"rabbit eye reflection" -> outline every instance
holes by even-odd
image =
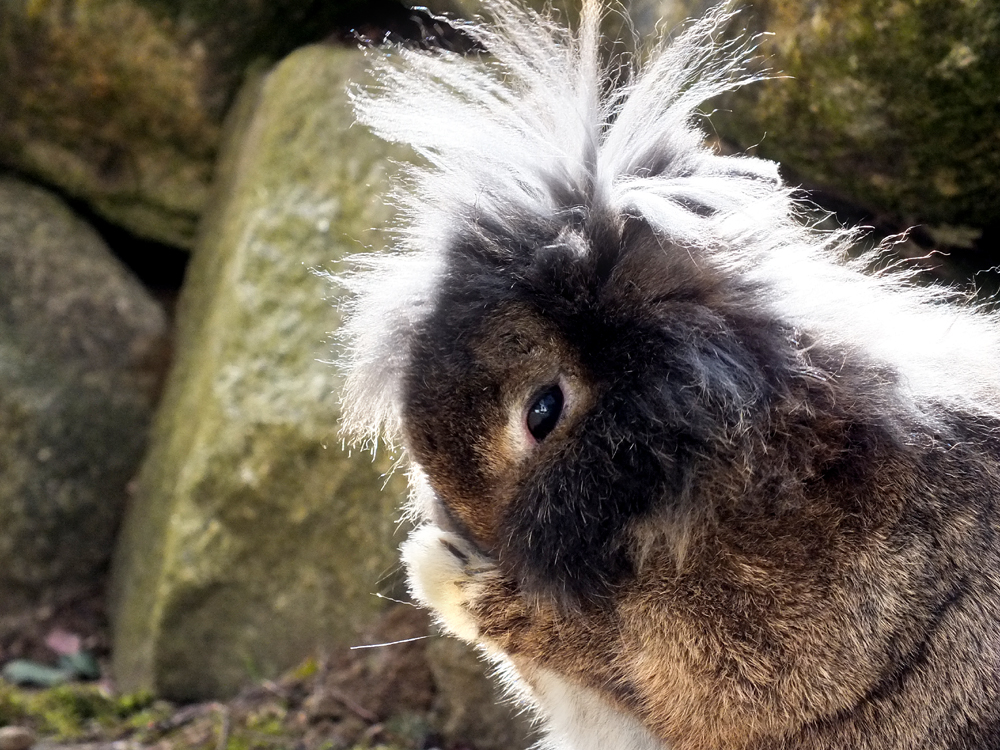
[[[529,407],[526,418],[526,427],[535,440],[541,442],[554,428],[558,422],[563,408],[564,399],[562,391],[558,385],[552,385],[540,393]]]

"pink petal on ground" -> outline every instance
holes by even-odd
[[[45,639],[46,645],[54,652],[61,655],[70,656],[78,653],[81,649],[81,639],[79,635],[57,628],[49,632]]]

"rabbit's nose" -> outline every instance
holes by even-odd
[[[429,519],[433,526],[462,540],[466,552],[480,556],[487,557],[486,552],[467,527],[447,506],[435,492],[430,505]],[[452,550],[454,555],[467,563],[468,555],[457,550]]]
[[[443,530],[453,532],[456,530],[451,515],[437,493],[433,493],[432,500],[429,505],[430,519],[434,525]]]
[[[436,492],[432,492],[431,502],[429,504],[429,513],[431,522],[440,529],[444,531],[456,534],[463,535],[463,526],[457,520],[447,506]]]

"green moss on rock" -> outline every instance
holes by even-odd
[[[741,14],[740,21],[774,34],[762,40],[761,51],[772,69],[787,76],[745,88],[732,97],[712,119],[719,131],[766,157],[780,161],[806,182],[830,190],[878,212],[886,212],[908,221],[984,227],[1000,220],[1000,91],[995,82],[1000,65],[1000,5],[979,0],[813,0],[809,3],[763,0]]]
[[[0,161],[92,204],[97,211],[139,235],[186,247],[192,245],[196,224],[207,198],[222,113],[208,107],[203,92],[212,86],[204,51],[180,38],[175,31],[137,3],[120,0],[93,2],[66,0],[26,3],[7,0],[0,4],[0,102],[5,116],[0,119]]]
[[[302,44],[324,38],[360,0],[318,3],[314,0],[282,0],[275,2],[184,0],[0,0],[0,162],[85,202],[104,217],[138,235],[185,248],[193,247],[199,219],[207,204],[223,118],[246,71],[257,59],[275,60]]]
[[[77,684],[60,686],[41,691],[31,691],[17,688],[0,679],[0,726],[28,726],[51,742],[73,742],[96,736],[106,737],[133,733],[168,715],[170,707],[161,703],[156,703],[150,693],[141,693],[113,696],[98,686]]]

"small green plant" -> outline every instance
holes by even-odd
[[[18,724],[30,726],[42,735],[57,741],[77,740],[91,735],[112,736],[126,734],[147,726],[165,712],[155,707],[152,694],[138,693],[113,697],[95,685],[67,684],[41,690],[20,688],[0,679],[0,726]]]
[[[28,712],[41,733],[62,740],[70,740],[85,737],[99,727],[105,727],[120,720],[115,700],[97,688],[89,686],[62,685],[32,694],[26,694],[26,705]]]
[[[23,698],[20,693],[16,688],[5,681],[0,680],[0,726],[6,726],[20,723],[26,718],[26,709]]]

